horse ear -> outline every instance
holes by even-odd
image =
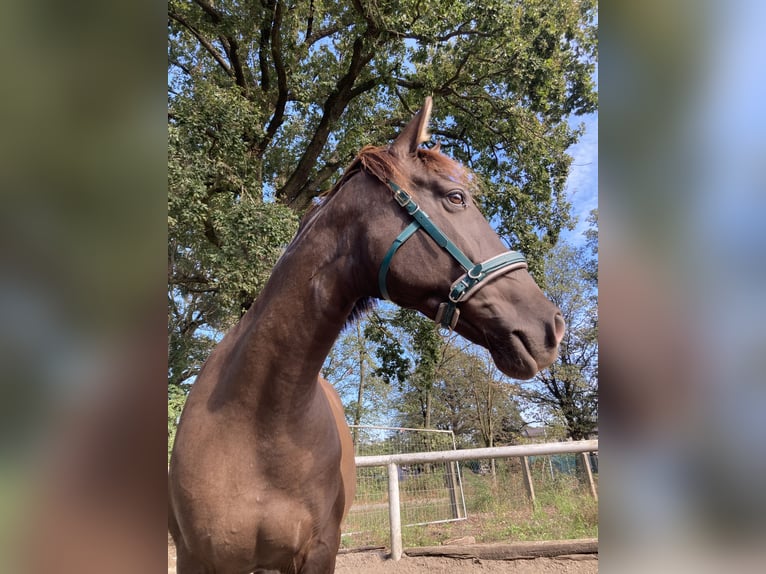
[[[393,143],[390,148],[395,154],[403,157],[409,154],[414,154],[420,144],[429,140],[428,125],[430,119],[432,107],[432,99],[429,95],[425,100],[423,107],[411,120]]]

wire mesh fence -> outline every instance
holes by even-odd
[[[587,456],[571,454],[469,460],[447,463],[398,465],[402,534],[406,545],[422,545],[471,534],[479,541],[569,538],[597,535],[598,523],[595,491],[589,494],[582,466],[587,463],[593,473],[598,473],[598,455],[594,452]],[[386,466],[357,467],[358,486],[357,495],[343,527],[343,547],[387,546],[390,541],[388,507],[388,479]],[[360,429],[355,429],[359,456],[455,450],[454,439],[448,431],[441,436],[436,433],[410,432],[406,429]]]
[[[466,518],[465,502],[458,464],[453,462],[404,465],[398,468],[402,526],[409,526],[461,520]],[[345,546],[361,546],[378,543],[388,537],[389,522],[387,469],[383,467],[357,468],[357,494],[342,529]],[[453,432],[431,429],[414,429],[391,427],[372,427],[352,426],[357,456],[455,450],[456,446]]]
[[[586,478],[581,475],[577,455],[568,454],[529,457],[529,468],[536,499],[531,501],[529,488],[524,479],[525,470],[522,457],[496,459],[493,465],[490,459],[473,460],[460,463],[469,524],[465,528],[440,531],[403,532],[406,545],[418,545],[418,539],[427,535],[440,539],[470,535],[482,542],[501,540],[509,541],[565,539],[594,537],[598,535],[598,503],[591,494]],[[592,459],[591,468],[595,470]]]

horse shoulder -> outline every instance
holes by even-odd
[[[344,490],[345,494],[344,511],[344,516],[347,514],[355,496],[356,482],[356,469],[354,457],[354,447],[350,431],[347,423],[345,417],[344,409],[340,398],[337,392],[329,382],[320,376],[318,379],[321,387],[327,399],[335,421],[341,445],[341,471]]]

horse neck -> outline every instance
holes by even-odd
[[[229,379],[238,402],[277,415],[284,409],[294,414],[301,404],[308,404],[317,388],[316,383],[322,364],[361,294],[355,280],[352,257],[338,253],[338,246],[344,244],[333,227],[312,222],[308,229],[302,230],[276,265],[269,280],[253,306],[243,318],[232,353]]]

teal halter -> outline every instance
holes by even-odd
[[[438,245],[449,253],[461,266],[466,272],[451,285],[447,302],[440,304],[435,320],[440,326],[452,330],[457,323],[459,316],[458,304],[466,300],[490,279],[513,270],[527,267],[525,258],[521,253],[514,251],[507,251],[475,265],[434,223],[406,191],[389,179],[388,183],[392,190],[397,203],[413,217],[413,221],[394,239],[379,268],[378,281],[380,292],[384,299],[391,300],[386,285],[386,278],[394,254],[415,232],[422,228]]]

